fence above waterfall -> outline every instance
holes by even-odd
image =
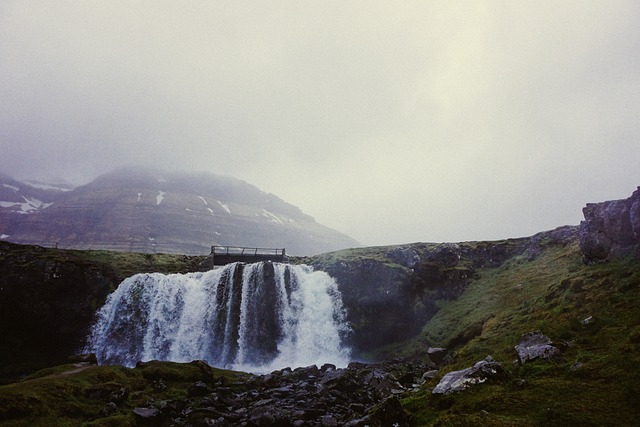
[[[210,256],[213,266],[224,265],[236,262],[242,262],[251,263],[265,261],[287,262],[286,252],[284,248],[255,248],[228,246],[212,246]]]

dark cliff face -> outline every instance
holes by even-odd
[[[346,250],[304,259],[315,268],[325,271],[337,280],[354,334],[352,343],[356,355],[364,355],[387,345],[408,339],[418,334],[423,326],[438,310],[437,301],[457,299],[477,276],[479,269],[499,267],[506,261],[516,256],[534,260],[548,244],[566,244],[577,239],[577,227],[567,226],[525,238],[488,242],[445,243],[439,244],[420,243],[397,246]]]
[[[640,243],[640,187],[627,199],[610,201],[599,203],[590,203],[582,209],[585,219],[580,225],[580,245],[586,262],[594,262],[603,261],[627,252],[631,250]]]
[[[66,361],[69,356],[81,350],[96,311],[103,305],[109,293],[114,290],[123,279],[135,273],[147,271],[182,272],[195,269],[201,258],[180,256],[76,251],[51,249],[0,242],[0,377],[11,377],[32,371],[38,368]]]
[[[0,365],[37,366],[63,361],[76,349],[80,349],[89,324],[95,312],[117,282],[114,271],[105,265],[83,262],[70,254],[62,252],[54,253],[43,248],[28,246],[20,246],[0,241],[0,338],[2,342],[0,349]]]

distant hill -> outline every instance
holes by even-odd
[[[0,239],[17,243],[78,249],[103,249],[157,253],[208,254],[212,245],[225,245],[283,248],[291,255],[309,255],[360,245],[354,239],[320,224],[296,207],[243,181],[234,178],[206,173],[171,173],[146,169],[126,167],[101,176],[85,186],[73,188],[19,181],[0,173]]]

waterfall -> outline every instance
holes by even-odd
[[[164,275],[159,273],[139,274],[124,280],[108,298],[104,306],[98,312],[87,341],[86,351],[95,353],[100,363],[133,366],[140,360],[163,360],[185,362],[201,359],[214,366],[257,372],[266,372],[276,369],[327,363],[344,366],[349,362],[350,351],[343,341],[350,332],[337,284],[327,273],[314,271],[309,267],[266,262],[253,264],[237,263],[206,272]]]

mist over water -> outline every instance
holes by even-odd
[[[315,272],[309,267],[266,262],[253,264],[237,263],[203,273],[165,275],[157,273],[135,275],[123,281],[98,312],[89,336],[86,351],[96,353],[99,363],[133,366],[140,360],[162,360],[185,362],[201,359],[214,366],[253,372],[267,372],[277,369],[327,363],[344,366],[349,362],[350,349],[343,343],[351,330],[346,321],[346,315],[336,281],[324,272]]]

